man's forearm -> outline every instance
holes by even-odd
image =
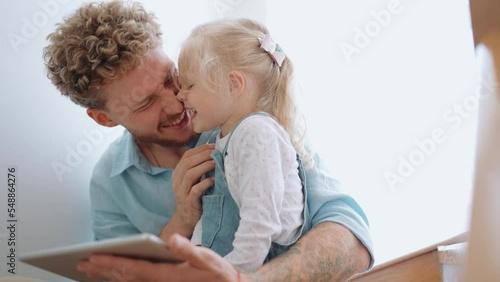
[[[297,243],[286,252],[263,266],[256,272],[245,275],[244,280],[251,281],[326,281],[330,282],[335,281],[345,281],[352,276],[367,269],[370,262],[370,256],[367,250],[353,234],[348,229],[341,225],[335,223],[325,222],[317,226],[304,235]]]
[[[159,237],[163,240],[167,242],[169,240],[170,236],[174,234],[175,233],[179,234],[187,238],[191,238],[194,228],[194,227],[189,226],[180,218],[174,215],[168,223],[162,230],[159,235]]]

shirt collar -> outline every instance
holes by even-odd
[[[124,130],[123,134],[118,140],[114,152],[115,156],[114,156],[112,168],[110,177],[113,177],[117,175],[121,174],[126,170],[132,166],[134,166],[139,169],[146,173],[154,175],[171,169],[160,168],[152,166],[146,158],[142,153],[139,148],[133,137],[128,130]],[[188,148],[192,148],[196,146],[200,138],[198,137],[187,145]]]
[[[144,171],[149,173],[151,169],[148,164],[147,161],[140,151],[131,134],[126,129],[123,134],[117,141],[116,146],[114,152],[113,164],[110,177],[113,177],[122,173],[131,166],[135,166]]]

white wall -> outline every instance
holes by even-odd
[[[180,44],[194,25],[225,15],[253,17],[266,23],[275,38],[294,61],[302,90],[301,99],[308,123],[309,135],[347,191],[361,203],[368,215],[379,263],[465,231],[468,213],[476,114],[474,94],[477,86],[467,0],[420,1],[402,0],[328,1],[202,0],[177,1],[169,6],[160,1],[144,0],[146,8],[156,13],[162,25],[166,52],[176,59]],[[58,0],[24,0],[4,3],[0,20],[0,47],[2,52],[0,122],[2,132],[0,170],[0,276],[8,276],[9,237],[14,236],[17,255],[23,252],[88,241],[92,238],[89,215],[88,182],[92,167],[108,144],[118,136],[122,129],[106,130],[95,125],[85,114],[84,110],[60,95],[45,76],[42,55],[45,38],[54,28],[54,24],[80,5],[80,1]],[[12,234],[7,228],[8,212],[8,167],[16,167],[16,230]],[[23,264],[16,260],[16,275],[28,276],[54,281],[68,281]],[[389,173],[400,178],[391,185],[385,177]],[[414,163],[413,169],[403,167],[406,160]]]
[[[466,230],[471,186],[471,171],[475,130],[477,100],[474,95],[478,86],[469,16],[468,0],[449,0],[441,1],[382,0],[372,1],[318,1],[292,1],[283,7],[291,13],[280,13],[282,1],[272,1],[268,10],[268,23],[284,47],[293,57],[303,89],[303,100],[308,120],[309,132],[322,155],[329,160],[333,172],[342,181],[344,188],[356,197],[365,209],[370,220],[378,263],[382,262],[459,234]],[[400,178],[390,184],[386,179],[387,174]],[[404,168],[404,162],[410,160],[414,165]],[[434,147],[428,142],[434,136]]]

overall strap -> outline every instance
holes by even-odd
[[[216,142],[217,135],[219,134],[220,130],[221,129],[214,129],[212,133],[210,135],[205,144],[212,144]]]
[[[252,116],[257,116],[255,115],[262,116],[266,116],[275,119],[273,116],[265,112],[261,112],[261,111],[259,112],[254,112],[249,114],[240,120],[229,134],[228,139],[222,152],[222,155],[225,156],[227,151],[228,146],[232,135],[240,124],[246,119]]]

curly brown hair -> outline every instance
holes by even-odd
[[[119,78],[128,71],[139,66],[148,50],[161,45],[161,30],[153,13],[147,13],[141,4],[117,1],[99,3],[95,2],[84,4],[73,14],[57,25],[56,31],[48,35],[49,45],[42,50],[48,77],[61,93],[77,104],[87,108],[105,108],[105,102],[99,93],[99,87]]]

